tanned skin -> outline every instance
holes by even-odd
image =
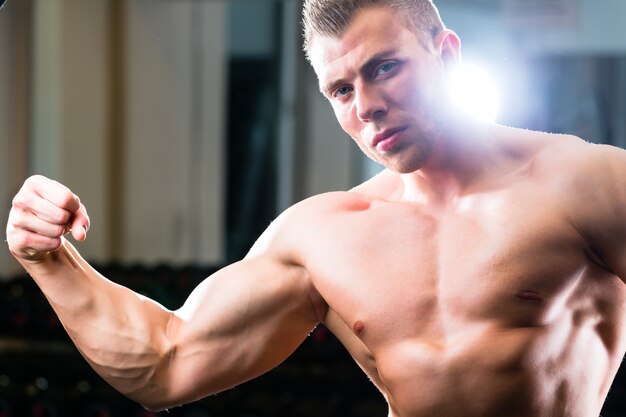
[[[311,57],[322,91],[334,109],[340,124],[366,154],[386,167],[382,173],[354,189],[311,197],[285,211],[263,234],[245,258],[204,280],[179,310],[171,311],[102,277],[87,264],[64,236],[70,230],[76,240],[85,240],[90,220],[78,197],[58,182],[39,176],[29,178],[14,200],[6,232],[10,250],[42,289],[81,353],[98,373],[121,392],[151,409],[162,409],[208,396],[264,373],[286,359],[320,322],[335,334],[389,402],[389,417],[597,417],[626,349],[626,255],[626,153],[613,147],[589,144],[578,138],[526,131],[469,121],[452,110],[443,96],[446,74],[461,59],[459,38],[448,29],[427,42],[399,23],[398,16],[385,7],[361,10],[340,38],[314,38]]]

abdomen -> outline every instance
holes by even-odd
[[[378,372],[388,394],[391,405],[399,417],[430,417],[434,416],[461,417],[587,417],[598,415],[603,399],[598,393],[607,359],[592,341],[572,341],[574,350],[582,343],[592,350],[574,361],[573,352],[563,351],[555,356],[550,352],[551,332],[558,329],[530,328],[484,330],[473,336],[469,334],[464,338],[451,339],[444,345],[415,339],[389,345],[376,354]]]

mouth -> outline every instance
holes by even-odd
[[[400,134],[407,128],[405,127],[399,127],[393,128],[386,129],[380,133],[376,134],[373,139],[372,143],[372,147],[373,147],[380,151],[385,151],[391,148],[399,138]]]

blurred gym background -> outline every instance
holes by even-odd
[[[71,187],[86,205],[93,222],[88,241],[79,245],[79,251],[107,276],[176,309],[198,282],[221,266],[241,258],[259,234],[279,212],[295,202],[323,191],[346,190],[381,169],[364,158],[339,128],[329,106],[318,92],[315,76],[301,54],[300,0],[9,0],[0,11],[0,223],[4,229],[11,199],[25,178],[34,173],[45,174]],[[626,1],[619,0],[437,0],[444,22],[462,37],[464,57],[490,70],[501,96],[497,122],[518,127],[576,134],[590,141],[626,146]],[[127,417],[154,416],[110,389],[84,363],[38,290],[4,249],[0,254],[0,417]],[[191,417],[338,416],[386,416],[385,402],[332,336],[321,326],[288,361],[262,378],[197,403],[158,414]],[[626,384],[619,374],[605,407],[603,417],[626,416]]]

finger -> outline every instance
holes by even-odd
[[[84,241],[86,238],[87,232],[83,225],[79,223],[75,224],[77,225],[73,225],[71,229],[70,228],[71,233],[75,240],[80,241]]]
[[[11,214],[10,222],[16,229],[23,230],[51,238],[58,238],[64,234],[65,230],[65,226],[51,223],[44,220],[30,212],[22,210],[14,210]]]
[[[13,200],[13,207],[23,211],[27,211],[35,215],[44,221],[57,225],[63,225],[68,223],[73,213],[60,207],[34,193],[20,192]]]
[[[38,195],[58,207],[73,213],[81,208],[80,200],[71,190],[59,182],[39,176],[32,176],[25,182],[25,186],[31,189]]]
[[[71,228],[72,235],[76,240],[81,241],[86,239],[87,232],[90,227],[90,220],[87,214],[85,206],[81,204],[80,209],[76,212],[72,221]]]
[[[19,232],[11,233],[8,237],[9,248],[12,252],[17,251],[17,256],[27,259],[41,258],[50,252],[55,251],[61,247],[62,243],[62,238],[52,238],[41,235],[25,230],[20,230]]]

